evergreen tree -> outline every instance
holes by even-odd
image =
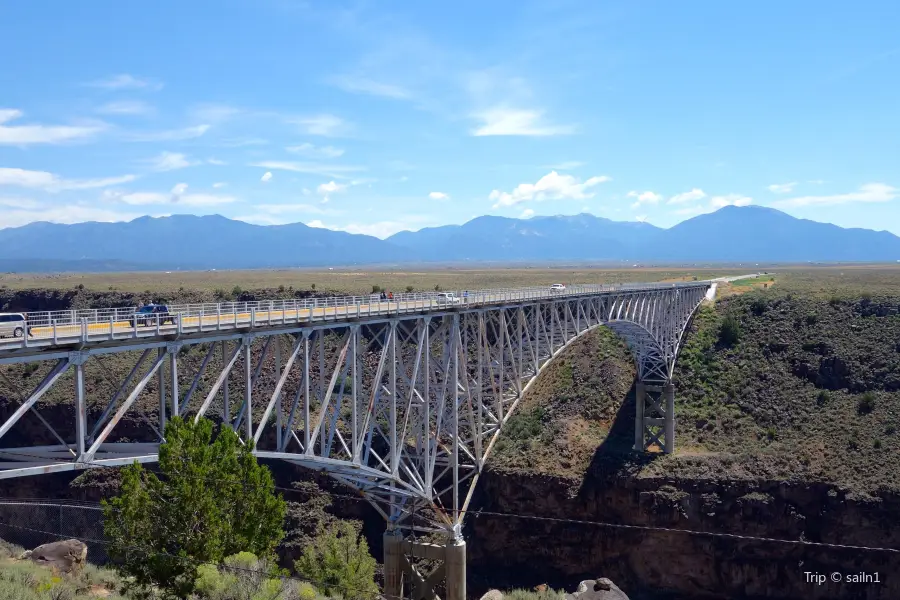
[[[359,527],[348,521],[339,521],[333,523],[319,535],[313,543],[305,548],[303,554],[295,563],[295,569],[299,575],[314,582],[320,591],[330,596],[342,597],[348,600],[372,600],[378,593],[378,588],[374,581],[376,561],[370,554],[366,540],[361,536]]]
[[[146,590],[155,585],[170,597],[181,598],[188,596],[194,589],[198,563],[219,563],[226,557],[246,550],[260,557],[271,557],[283,534],[285,503],[274,491],[274,482],[268,468],[257,463],[251,442],[241,446],[236,432],[225,426],[214,437],[212,421],[201,419],[196,423],[175,417],[167,424],[164,443],[159,448],[159,468],[162,478],[135,463],[124,470],[120,494],[104,504],[105,532],[110,541],[108,552],[122,574],[134,578],[135,585]]]

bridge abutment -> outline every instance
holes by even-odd
[[[466,545],[464,539],[451,537],[445,544],[424,543],[404,538],[401,532],[395,529],[386,531],[383,537],[384,559],[383,565],[384,581],[384,597],[388,600],[399,600],[404,597],[413,600],[440,600],[435,591],[437,586],[444,580],[446,592],[445,600],[466,600]],[[428,574],[421,573],[413,561],[417,557],[437,562],[438,566]]]
[[[635,425],[635,439],[634,450],[641,452],[647,451],[650,447],[655,445],[665,453],[670,454],[674,453],[675,445],[675,420],[674,385],[671,381],[663,384],[637,381],[635,388],[635,402],[636,406]]]

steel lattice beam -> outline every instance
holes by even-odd
[[[322,471],[359,490],[387,520],[390,529],[440,530],[457,539],[477,481],[505,425],[542,370],[575,339],[598,326],[608,326],[626,341],[634,356],[639,380],[636,448],[642,450],[655,445],[672,452],[674,429],[671,377],[682,338],[693,314],[710,288],[709,281],[686,285],[662,285],[547,298],[520,297],[490,305],[457,305],[403,314],[344,317],[318,323],[286,323],[263,330],[209,331],[191,336],[103,340],[71,349],[56,347],[31,355],[0,355],[0,361],[46,364],[44,378],[0,426],[0,478],[154,460],[167,418],[178,415],[188,418],[210,417],[235,428],[245,443],[253,442],[259,457],[278,459]],[[69,431],[54,432],[51,445],[8,447],[4,438],[28,412],[41,409],[40,399],[63,379],[73,384],[75,400]],[[86,395],[84,379],[107,353],[132,358],[131,370],[105,399]],[[130,415],[150,427],[116,434]],[[204,357],[189,368],[184,353]],[[142,408],[135,407],[151,396],[159,396]]]

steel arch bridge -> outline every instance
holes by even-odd
[[[465,565],[462,526],[476,483],[504,426],[542,370],[575,339],[598,326],[610,327],[630,346],[638,370],[635,450],[645,451],[654,444],[671,453],[674,448],[674,391],[672,375],[680,343],[696,309],[716,283],[703,282],[576,286],[557,292],[542,288],[438,294],[405,294],[391,300],[368,297],[171,307],[169,315],[151,315],[149,324],[133,321],[134,309],[28,314],[31,335],[0,341],[0,371],[20,362],[44,377],[0,423],[0,478],[155,461],[167,419],[209,417],[232,426],[245,442],[254,441],[258,457],[281,460],[325,472],[362,493],[386,520],[385,554],[386,592],[400,593],[403,573],[414,583],[418,597],[425,598],[436,577],[447,575],[449,598],[459,598],[456,575]],[[41,415],[41,399],[58,386],[69,386],[73,409],[62,432]],[[21,435],[19,446],[5,446],[27,414],[33,428],[38,419],[50,442],[39,445]],[[446,570],[425,579],[404,556],[413,555],[444,559]],[[408,531],[444,532],[449,545],[432,548],[403,540]],[[85,376],[111,384],[109,397],[88,397]],[[116,379],[104,362],[114,357],[132,367],[124,379]],[[120,432],[129,417],[144,419],[146,427]],[[151,397],[155,416],[135,406]]]

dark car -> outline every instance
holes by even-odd
[[[159,304],[149,304],[139,308],[135,313],[131,319],[133,327],[155,325],[158,323],[162,325],[169,323],[176,324],[177,315],[169,312],[168,306]]]

